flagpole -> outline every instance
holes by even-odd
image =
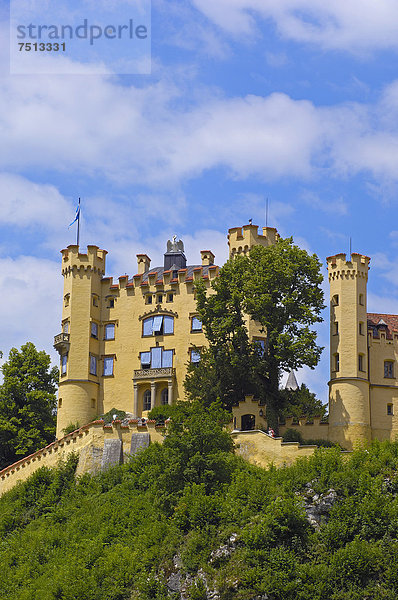
[[[78,209],[77,227],[77,246],[79,246],[80,230],[80,206],[81,200],[79,196]]]

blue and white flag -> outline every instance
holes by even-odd
[[[79,202],[77,207],[76,210],[75,217],[74,219],[69,226],[70,227],[79,219],[80,215],[80,199],[79,197]]]

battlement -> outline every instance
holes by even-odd
[[[180,269],[174,273],[172,270],[162,270],[136,274],[126,285],[127,288],[143,288],[156,291],[157,288],[169,285],[173,287],[179,284],[184,284],[188,285],[201,279],[208,280],[213,280],[218,276],[219,270],[219,266],[211,264],[210,265],[194,266]]]
[[[128,456],[131,451],[132,440],[137,433],[148,433],[151,442],[158,442],[162,443],[165,425],[157,425],[155,420],[148,420],[144,422],[140,419],[131,419],[127,421],[115,420],[107,425],[102,419],[87,424],[57,440],[45,447],[30,455],[25,457],[0,471],[0,496],[6,492],[19,482],[24,481],[41,466],[52,468],[58,466],[59,462],[67,459],[70,454],[77,452],[81,455],[89,449],[100,450],[101,455],[107,440],[121,440],[123,452]],[[82,474],[88,470],[84,460],[80,460],[76,474]],[[97,471],[101,465],[97,465]]]
[[[250,224],[242,227],[236,227],[229,229],[228,236],[228,243],[230,256],[234,256],[238,254],[246,254],[254,245],[260,245],[267,247],[276,243],[280,236],[275,228],[271,227],[263,227],[262,234],[258,234],[258,226]]]
[[[346,253],[340,253],[326,258],[329,276],[329,281],[340,278],[345,279],[351,277],[367,277],[368,271],[369,269],[370,257],[357,253],[351,253],[351,260],[346,260]]]
[[[98,272],[102,277],[105,273],[105,266],[107,251],[99,248],[98,246],[92,245],[87,245],[87,253],[83,253],[79,252],[79,245],[70,245],[65,249],[61,250],[62,258],[62,274],[64,275],[75,269],[82,269],[86,271],[93,270],[91,271]]]

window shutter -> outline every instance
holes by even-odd
[[[164,323],[163,328],[164,334],[170,334],[174,333],[174,318],[170,316],[164,316]]]
[[[192,331],[201,331],[202,329],[202,323],[197,317],[193,317],[192,320]]]
[[[161,365],[162,359],[162,349],[158,347],[151,349],[151,367],[154,368],[161,368],[162,364]]]
[[[153,332],[158,333],[161,331],[162,324],[163,320],[163,316],[157,316],[153,317]]]
[[[145,319],[143,323],[143,334],[144,336],[148,336],[152,335],[153,329],[153,317],[148,317],[150,318]]]
[[[171,350],[167,350],[162,352],[162,367],[165,368],[171,368],[173,363],[173,351]]]
[[[194,363],[198,363],[200,360],[200,352],[196,350],[191,350],[191,362]]]
[[[113,358],[111,357],[107,357],[105,358],[104,359],[104,376],[114,375],[113,374]]]
[[[113,324],[107,324],[105,327],[105,339],[107,340],[114,339],[115,327],[115,325]]]
[[[141,364],[142,366],[146,366],[151,364],[151,353],[149,352],[141,352]]]
[[[97,373],[97,361],[96,357],[91,355],[90,358],[90,373],[94,375],[98,374]]]

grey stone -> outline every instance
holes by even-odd
[[[169,591],[173,593],[182,591],[181,590],[181,579],[180,572],[175,572],[177,573],[172,573],[167,580],[167,584],[166,584]]]
[[[143,433],[134,433],[132,434],[131,445],[131,454],[133,455],[142,450],[148,447],[150,442],[150,435],[147,431]]]
[[[113,466],[123,463],[123,455],[122,440],[105,440],[101,464],[101,470],[103,471]]]
[[[321,522],[327,522],[329,517],[329,513],[337,499],[337,494],[335,490],[329,489],[327,493],[323,495],[320,495],[313,493],[312,501],[308,500],[309,493],[307,491],[307,500],[304,506],[308,522],[316,529],[319,529]]]

